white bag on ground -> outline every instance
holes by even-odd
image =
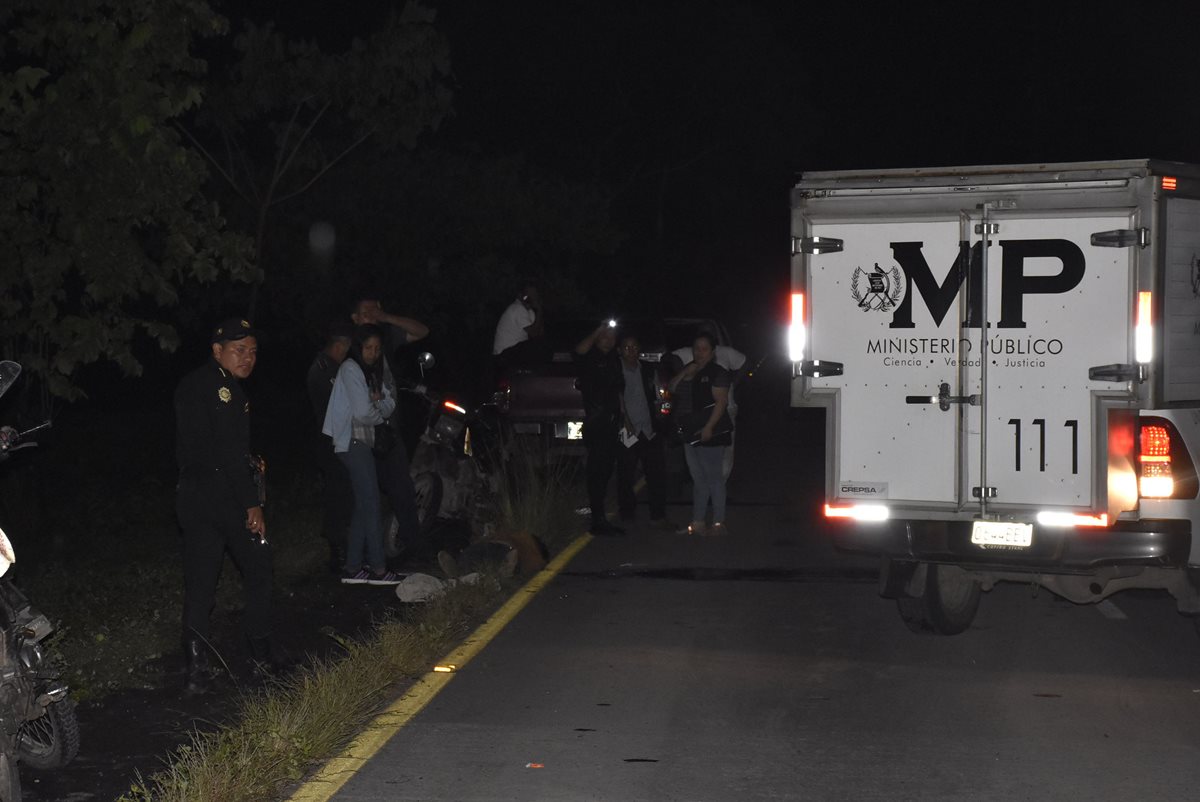
[[[426,602],[444,593],[446,589],[460,583],[473,584],[479,580],[480,575],[476,573],[471,573],[457,579],[442,580],[430,575],[421,573],[415,573],[409,575],[396,586],[396,594],[401,601],[410,603]]]

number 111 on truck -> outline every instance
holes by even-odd
[[[1002,580],[1039,585],[1075,603],[1095,603],[1128,588],[1167,590],[1185,615],[1200,615],[1200,507],[1196,463],[1200,455],[1200,166],[1150,160],[814,172],[803,175],[792,193],[792,319],[789,331],[793,406],[823,408],[826,420],[825,515],[831,520],[836,548],[880,558],[880,588],[912,630],[954,635],[970,627],[983,593]]]

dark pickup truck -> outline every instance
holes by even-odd
[[[500,376],[497,397],[502,416],[514,435],[537,445],[539,451],[546,455],[583,455],[582,428],[583,416],[582,397],[576,385],[578,375],[574,347],[595,328],[596,321],[551,322],[547,326],[547,337],[552,353],[548,362],[511,369]],[[670,400],[666,392],[667,372],[672,369],[668,356],[676,349],[691,345],[695,334],[701,327],[708,327],[717,333],[719,344],[730,345],[727,331],[718,321],[701,318],[663,318],[663,319],[621,321],[618,331],[636,333],[641,347],[641,358],[647,362],[665,363],[660,380],[660,399],[668,412]]]

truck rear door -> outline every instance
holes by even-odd
[[[842,375],[809,378],[808,392],[831,395],[833,455],[829,497],[833,504],[881,500],[894,510],[923,511],[929,517],[955,518],[989,512],[1024,516],[1045,510],[1087,514],[1104,508],[1104,414],[1124,385],[1087,379],[1091,366],[1131,362],[1134,270],[1131,249],[1092,246],[1091,234],[1132,226],[1129,210],[1047,213],[1023,217],[1013,210],[990,218],[999,228],[989,237],[984,294],[981,212],[973,207],[952,216],[843,222],[809,219],[808,235],[842,241],[842,251],[809,256],[807,279],[811,357],[842,364]]]
[[[1104,216],[1090,211],[1086,215],[1022,217],[1017,213],[995,215],[996,232],[988,239],[987,336],[982,338],[980,327],[964,327],[962,337],[971,339],[973,359],[968,361],[964,394],[981,394],[982,404],[964,406],[967,426],[965,476],[972,499],[994,512],[1020,514],[1027,518],[1037,513],[1098,514],[1106,511],[1106,460],[1107,408],[1119,398],[1122,384],[1088,379],[1090,367],[1133,362],[1131,353],[1135,267],[1132,248],[1098,247],[1091,243],[1093,233],[1134,227],[1128,213]]]

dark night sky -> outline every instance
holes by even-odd
[[[714,281],[724,304],[733,296],[741,315],[752,315],[787,283],[788,189],[802,170],[1138,158],[1200,161],[1199,112],[1192,96],[1200,72],[1192,43],[1197,15],[1180,4],[1029,3],[932,5],[927,12],[912,4],[705,1],[637,2],[430,0],[451,43],[456,81],[456,116],[438,136],[490,152],[517,152],[578,180],[604,177],[619,186],[617,217],[643,245],[658,236],[668,282]],[[367,33],[389,6],[380,1],[340,4],[335,17],[328,4],[256,0],[256,16],[279,16],[281,28],[320,34],[331,47],[356,32]],[[619,280],[633,282],[652,268],[654,249],[645,246]]]

